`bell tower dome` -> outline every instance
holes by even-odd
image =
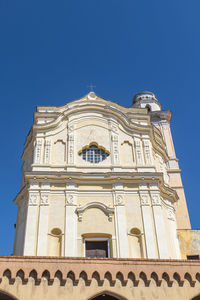
[[[160,111],[161,109],[161,105],[158,100],[157,100],[155,95],[152,92],[144,91],[135,95],[133,99],[133,107],[140,108],[146,108],[150,111]]]

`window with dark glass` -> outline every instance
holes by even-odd
[[[108,241],[85,241],[85,249],[86,257],[108,257]]]

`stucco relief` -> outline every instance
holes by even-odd
[[[34,161],[36,164],[40,164],[41,162],[41,156],[43,141],[42,139],[36,139],[35,144],[35,156]]]
[[[115,205],[120,206],[120,205],[124,205],[124,199],[123,195],[116,195],[115,200]]]
[[[167,215],[168,219],[173,220],[171,221],[175,221],[175,213],[173,208],[168,208],[167,211]]]
[[[151,193],[152,206],[153,205],[161,205],[161,201],[160,196],[159,194],[155,194]]]
[[[45,143],[44,158],[44,163],[48,164],[49,163],[50,163],[51,146],[51,142],[50,140],[46,140]]]
[[[40,205],[48,205],[49,203],[48,195],[46,194],[41,194]]]
[[[137,163],[138,165],[142,165],[143,162],[142,155],[141,143],[140,139],[135,139],[135,145],[136,157]]]
[[[66,194],[66,199],[65,204],[70,206],[71,205],[76,205],[76,196],[72,194]]]
[[[144,140],[143,142],[144,146],[144,151],[145,161],[147,165],[151,165],[152,163],[150,148],[150,142],[148,140]]]
[[[29,201],[28,202],[29,206],[34,206],[38,204],[38,194],[34,193],[30,193],[29,196]]]
[[[73,164],[74,162],[74,125],[69,125],[68,128],[68,154],[69,152],[68,158],[68,162],[69,164]]]
[[[118,127],[114,122],[110,121],[108,122],[111,133],[111,138],[112,152],[113,160],[113,164],[119,164],[119,144],[118,131]]]
[[[149,205],[149,199],[148,194],[144,194],[140,193],[140,201],[141,205]]]

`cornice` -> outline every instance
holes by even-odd
[[[71,182],[79,184],[113,184],[117,182],[124,183],[128,183],[139,184],[143,183],[145,184],[154,183],[158,184],[162,195],[167,198],[175,202],[179,199],[176,191],[169,186],[167,186],[164,182],[162,173],[154,172],[136,172],[132,173],[122,172],[105,172],[107,173],[93,172],[88,173],[80,172],[25,172],[25,177],[26,187],[24,187],[24,190],[28,189],[29,183],[32,182],[36,182],[41,183],[39,182],[60,183],[66,183]],[[15,199],[16,203],[21,195],[20,192]]]

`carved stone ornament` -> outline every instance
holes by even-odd
[[[71,194],[67,194],[66,197],[66,205],[76,205],[75,196]]]
[[[74,125],[69,125],[68,128],[68,134],[69,132],[68,137],[68,163],[73,164],[74,162]]]
[[[120,205],[124,205],[124,200],[122,195],[117,195],[115,201],[115,205],[120,206]]]
[[[167,212],[168,219],[173,220],[171,221],[175,221],[175,215],[173,209],[168,209]]]
[[[68,130],[69,133],[73,132],[74,128],[74,125],[69,125]]]
[[[149,203],[148,194],[140,194],[140,197],[141,205],[149,205]]]
[[[110,126],[112,131],[117,133],[118,131],[118,130],[117,126],[116,126],[112,124],[111,126]]]
[[[111,222],[112,221],[112,217],[114,212],[114,208],[111,208],[100,202],[91,202],[81,207],[78,207],[76,210],[77,215],[78,217],[78,221],[81,222],[82,220],[84,211],[91,208],[96,208],[101,210],[108,216],[108,220]]]
[[[29,202],[28,202],[30,206],[38,205],[37,204],[37,198],[38,198],[37,194],[30,194],[29,197]]]
[[[42,143],[42,139],[37,139],[35,145],[35,163],[38,163],[38,165],[41,161],[41,157]]]
[[[50,155],[51,145],[51,141],[50,140],[46,140],[45,143],[45,153],[44,157],[45,163],[49,163],[50,161]]]
[[[135,140],[136,155],[137,163],[137,164],[141,165],[142,163],[142,156],[141,143],[139,139]]]
[[[43,205],[48,205],[49,204],[48,199],[48,195],[44,194],[42,194],[41,197],[40,204]]]
[[[161,205],[161,200],[159,195],[157,194],[151,194],[152,201],[152,205]]]
[[[145,160],[147,165],[151,165],[152,163],[151,159],[150,148],[149,141],[145,140],[144,141],[144,150]]]

